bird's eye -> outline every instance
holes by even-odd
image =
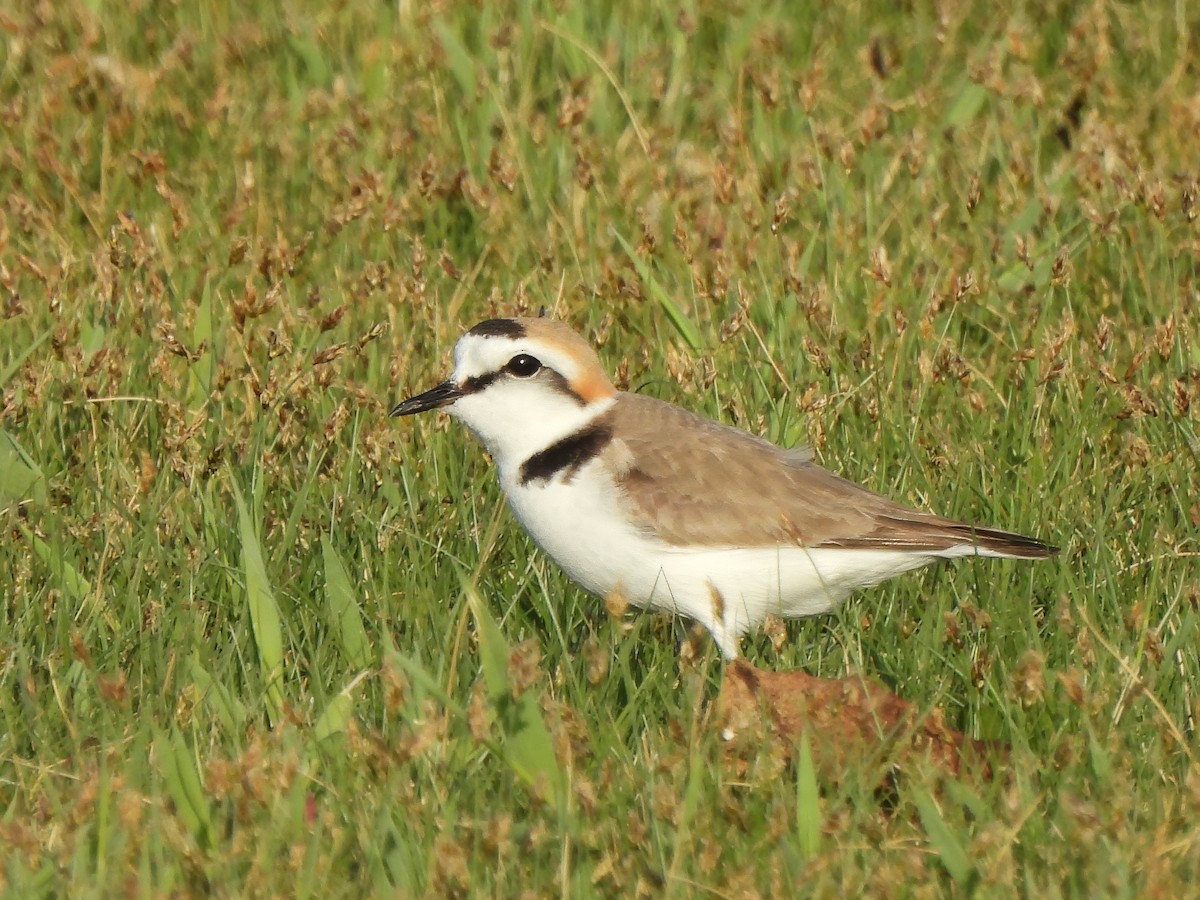
[[[543,367],[539,360],[532,356],[527,354],[519,354],[511,359],[504,367],[504,371],[515,376],[524,378],[531,377]]]

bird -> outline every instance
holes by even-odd
[[[855,590],[942,560],[978,556],[1034,560],[1053,556],[1058,548],[1017,533],[978,527],[907,507],[821,468],[807,448],[788,449],[654,397],[616,389],[591,345],[567,324],[548,318],[492,318],[470,327],[455,344],[453,373],[446,381],[394,405],[389,415],[399,418],[441,408],[472,431],[493,459],[510,509],[538,547],[579,586],[600,597],[619,597],[635,607],[680,614],[706,627],[727,660],[738,659],[741,639],[772,615],[785,619],[828,613]]]

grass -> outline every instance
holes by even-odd
[[[693,895],[882,894],[1183,895],[1200,875],[1197,618],[1200,613],[1200,387],[1195,9],[1184,4],[898,7],[893,4],[629,4],[117,4],[0,5],[0,598],[0,883],[9,895]],[[619,381],[787,443],[811,442],[826,465],[884,492],[971,521],[1035,533],[1065,547],[1052,563],[963,563],[863,592],[835,616],[792,624],[781,648],[758,636],[745,649],[760,666],[875,677],[972,735],[1012,745],[994,782],[914,773],[881,805],[877,769],[818,778],[807,749],[789,766],[772,749],[733,768],[709,719],[722,665],[713,650],[681,660],[678,622],[646,616],[614,620],[537,553],[511,519],[480,449],[443,419],[389,421],[388,404],[442,377],[455,337],[480,318],[547,307],[593,337]]]

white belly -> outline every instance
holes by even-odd
[[[811,549],[788,546],[753,548],[675,548],[630,526],[619,508],[614,489],[593,467],[588,467],[569,482],[534,483],[526,487],[504,484],[512,510],[538,545],[578,584],[601,597],[617,589],[634,605],[680,613],[706,625],[728,656],[737,656],[737,639],[748,630],[761,624],[768,614],[789,618],[829,612],[857,587],[870,585],[933,561],[933,557],[890,551]]]

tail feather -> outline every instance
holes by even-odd
[[[1059,552],[1059,548],[1027,536],[995,529],[982,528],[935,517],[905,518],[883,515],[876,518],[876,526],[870,534],[855,538],[844,538],[824,542],[821,546],[855,549],[894,550],[937,555],[958,556],[977,554],[1024,559],[1040,559],[1049,557]]]
[[[1003,556],[1024,559],[1040,559],[1052,556],[1059,552],[1059,548],[1028,536],[994,529],[973,527],[966,525],[958,525],[948,530],[961,535],[961,539],[979,549],[989,551]]]

